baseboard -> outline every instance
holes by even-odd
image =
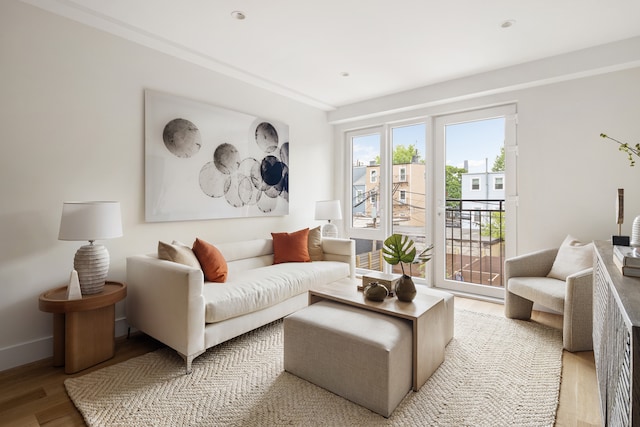
[[[443,288],[433,287],[434,289],[442,291],[461,297],[469,299],[473,299],[488,302],[502,305],[504,304],[504,300],[494,297],[475,294]]]
[[[49,358],[53,357],[53,336],[49,336],[43,338],[30,341],[7,347],[0,349],[0,371],[3,371]],[[115,320],[115,337],[126,336],[128,331],[128,325],[124,317]]]

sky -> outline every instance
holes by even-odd
[[[464,161],[468,160],[469,172],[484,172],[487,164],[490,170],[504,143],[504,118],[491,119],[447,125],[445,133],[446,147],[446,164],[460,167],[464,167]],[[392,137],[395,145],[402,145],[406,146],[413,144],[418,148],[421,158],[425,159],[425,124],[414,125],[392,128]],[[377,135],[357,137],[357,144],[354,144],[353,160],[367,164],[379,154],[379,139]]]

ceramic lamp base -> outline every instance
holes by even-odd
[[[78,274],[79,282],[82,295],[87,295],[96,294],[102,292],[107,276],[110,260],[108,251],[104,246],[89,244],[81,247],[76,253],[74,259],[74,268]]]
[[[630,242],[630,245],[634,247],[640,247],[640,216],[637,216],[634,220],[632,226],[632,230]]]
[[[330,237],[337,238],[338,236],[338,229],[336,225],[329,223],[322,225],[322,237]]]

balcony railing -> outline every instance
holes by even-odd
[[[503,287],[503,270],[505,253],[504,218],[504,200],[498,199],[489,200],[473,199],[447,199],[446,209],[445,240],[446,245],[444,249],[446,267],[445,278],[474,284]],[[374,249],[357,250],[356,267],[368,270],[382,270],[384,263],[381,248],[382,242],[373,242]],[[399,233],[409,235],[421,249],[427,244],[423,236],[415,235],[420,232],[405,226]],[[419,268],[413,272],[416,277],[424,277],[424,270]],[[400,272],[399,267],[395,266],[394,272]],[[367,245],[371,248],[372,242],[367,240]]]
[[[446,279],[457,280],[476,284],[492,286],[503,286],[503,271],[505,251],[504,244],[504,200],[496,199],[491,200],[469,199],[447,199],[445,239],[446,245]]]

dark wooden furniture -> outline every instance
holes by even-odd
[[[97,294],[83,296],[80,300],[66,300],[66,286],[56,288],[45,292],[39,296],[39,307],[41,311],[50,312],[54,314],[54,349],[53,362],[54,366],[64,366],[67,374],[74,373],[104,361],[114,356],[115,348],[114,340],[115,328],[115,303],[123,299],[126,295],[126,284],[117,282],[106,282],[103,291]]]
[[[594,268],[593,331],[594,354],[601,406],[603,426],[636,426],[640,424],[640,279],[624,276],[613,261],[613,246],[607,242],[595,242]]]

